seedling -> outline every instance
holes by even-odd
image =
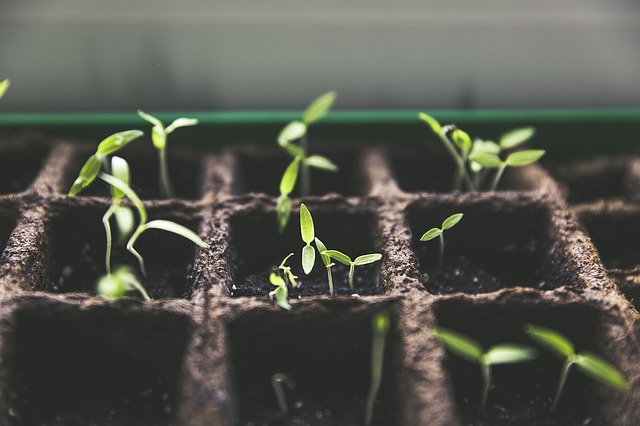
[[[489,189],[494,192],[506,167],[519,167],[534,163],[545,153],[541,150],[535,150],[512,153],[504,161],[499,157],[502,151],[514,149],[526,142],[535,134],[535,130],[529,127],[514,129],[501,136],[498,143],[477,139],[472,142],[470,136],[465,132],[452,124],[443,126],[434,118],[424,113],[420,113],[419,118],[428,124],[434,133],[438,136],[453,159],[456,166],[456,172],[454,176],[453,191],[459,191],[463,189],[463,183],[469,191],[480,190],[487,176],[487,169],[497,169]]]
[[[3,97],[10,85],[10,80],[8,79],[6,79],[0,82],[0,99]]]
[[[295,387],[295,383],[288,375],[281,373],[275,373],[271,379],[271,383],[280,409],[283,414],[286,415],[288,414],[288,407],[285,394],[284,387],[285,385],[289,390],[293,390]]]
[[[288,302],[288,289],[284,278],[276,273],[272,272],[270,275],[270,281],[272,285],[276,286],[276,289],[270,292],[269,293],[269,297],[272,301],[275,298],[277,304],[283,309],[287,310],[291,310],[291,306]]]
[[[371,374],[372,378],[368,393],[365,411],[365,426],[370,426],[373,419],[374,406],[377,395],[381,384],[383,371],[384,355],[386,341],[386,337],[390,324],[390,319],[389,314],[385,311],[380,311],[373,316],[371,322],[373,338],[372,342],[371,363]]]
[[[611,364],[594,354],[584,351],[576,354],[573,343],[565,336],[554,330],[545,327],[528,324],[525,327],[525,331],[529,336],[533,340],[554,354],[564,360],[551,411],[555,410],[565,385],[571,366],[575,364],[581,371],[593,379],[609,385],[623,391],[628,391],[628,384],[626,380],[618,370]]]
[[[301,203],[300,210],[300,222],[301,236],[306,245],[302,248],[302,265],[304,273],[308,275],[312,270],[315,264],[315,251],[311,244],[315,240],[314,225],[311,214],[305,205]]]
[[[429,241],[439,236],[440,242],[440,256],[439,258],[440,266],[442,266],[444,261],[444,231],[450,229],[456,225],[462,219],[463,215],[462,213],[458,213],[450,216],[442,222],[442,228],[433,228],[424,233],[420,239],[420,241]]]
[[[345,254],[337,250],[326,250],[321,252],[321,254],[329,257],[345,265],[350,267],[348,280],[351,291],[354,291],[354,286],[353,279],[355,266],[361,266],[373,263],[382,259],[382,255],[378,253],[361,255],[357,257],[353,260]]]
[[[315,240],[316,247],[326,268],[327,270],[329,290],[331,296],[335,295],[334,294],[333,282],[331,268],[336,265],[331,261],[331,257],[323,254],[327,249],[323,242],[316,237]]]
[[[285,283],[288,279],[293,289],[299,286],[296,280],[298,277],[293,274],[290,267],[286,265],[287,260],[295,253],[291,253],[286,256],[278,267],[278,270],[282,271],[283,275],[283,278],[285,278]]]
[[[502,364],[513,364],[527,362],[537,357],[537,349],[526,346],[510,343],[499,344],[491,347],[485,352],[483,348],[477,341],[467,336],[452,330],[442,327],[436,327],[435,333],[445,346],[448,349],[453,353],[470,362],[480,364],[483,381],[481,403],[481,408],[485,408],[489,391],[492,384],[492,366]]]
[[[97,287],[97,291],[99,295],[105,298],[114,300],[122,298],[130,291],[138,291],[146,301],[151,300],[149,296],[142,285],[138,280],[132,269],[128,266],[119,266],[114,269],[114,271],[106,274],[99,279]]]
[[[145,120],[153,125],[152,132],[152,140],[154,147],[159,151],[159,181],[160,195],[166,198],[170,198],[174,196],[174,192],[169,175],[166,150],[168,135],[172,133],[177,129],[181,127],[193,126],[198,124],[198,120],[193,118],[179,118],[173,121],[166,129],[159,120],[151,115],[146,113],[138,109],[138,115]]]
[[[308,130],[310,126],[325,117],[335,102],[336,94],[333,90],[319,96],[304,111],[302,121],[293,121],[287,124],[281,131],[278,137],[278,143],[293,159],[285,171],[280,184],[280,193],[277,210],[279,226],[281,233],[286,226],[290,214],[291,204],[289,197],[294,188],[301,168],[301,196],[307,196],[311,191],[310,168],[315,168],[327,171],[334,172],[338,170],[337,166],[327,158],[319,155],[308,155]],[[296,140],[300,140],[300,144],[295,144]]]
[[[134,246],[140,236],[149,229],[157,229],[176,234],[191,241],[195,244],[202,248],[208,248],[208,245],[194,232],[184,226],[171,221],[161,219],[149,221],[146,209],[137,194],[123,181],[113,176],[101,172],[98,176],[110,185],[121,191],[133,204],[138,212],[139,218],[139,222],[137,227],[131,236],[126,245],[127,250],[137,258],[142,274],[146,277],[146,272],[143,258]]]

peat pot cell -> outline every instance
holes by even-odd
[[[63,209],[51,219],[48,232],[50,236],[48,257],[49,277],[45,290],[58,293],[80,292],[94,294],[98,278],[106,273],[105,265],[106,239],[101,217],[109,206],[105,205],[77,206]],[[117,242],[115,226],[113,224],[114,244],[111,260],[112,268],[122,265],[128,265],[133,268],[151,298],[189,297],[191,290],[190,285],[196,245],[181,237],[164,231],[152,229],[145,232],[134,246],[144,259],[147,277],[141,275],[136,258],[124,248],[126,241],[122,243]],[[198,222],[187,212],[174,211],[166,214],[164,209],[149,209],[149,219],[165,219],[174,221],[197,232]],[[137,297],[137,293],[131,294]]]
[[[412,232],[412,246],[418,259],[421,278],[429,292],[439,294],[445,294],[457,292],[480,293],[495,291],[502,288],[519,286],[540,289],[549,289],[564,283],[560,250],[554,250],[551,242],[552,226],[550,222],[550,211],[543,205],[533,203],[512,205],[507,200],[489,199],[479,203],[460,204],[432,202],[428,204],[418,203],[409,207],[407,213]],[[421,236],[431,228],[440,227],[444,219],[455,213],[465,214],[461,221],[443,234],[445,246],[443,263],[440,265],[440,242],[438,238],[428,241],[420,241]]]
[[[141,199],[158,199],[162,198],[159,193],[159,168],[158,151],[152,147],[151,141],[136,141],[115,155],[122,157],[129,163],[131,176],[131,187]],[[167,153],[169,174],[175,194],[175,198],[189,200],[195,200],[201,196],[204,167],[199,155],[180,149],[173,150],[169,144]],[[77,154],[74,162],[70,165],[65,177],[66,184],[62,187],[69,189],[76,178],[84,163],[94,151],[82,150]],[[107,183],[97,179],[91,186],[80,193],[81,196],[87,196],[110,197],[109,187]]]
[[[568,201],[575,204],[595,201],[603,199],[628,198],[632,191],[632,182],[631,167],[629,159],[621,158],[610,158],[605,157],[597,159],[581,161],[563,165],[557,165],[550,168],[552,174],[563,186]]]
[[[455,167],[453,160],[448,154],[444,146],[435,144],[426,144],[408,144],[403,147],[397,147],[389,150],[389,156],[393,175],[399,188],[407,193],[422,192],[443,193],[452,192]],[[527,179],[523,174],[524,168],[507,168],[502,177],[498,186],[498,190],[530,191],[536,189],[536,183]],[[482,188],[487,188],[493,176],[492,171],[484,181]]]
[[[5,377],[9,377],[7,394],[10,399],[9,414],[13,425],[87,426],[172,425],[183,354],[191,332],[191,323],[187,317],[165,312],[122,311],[114,307],[95,307],[88,311],[68,306],[42,306],[37,301],[17,312],[10,346],[12,350],[4,360],[12,366]]]
[[[274,288],[269,279],[272,269],[278,266],[289,253],[295,253],[286,264],[292,267],[292,272],[299,277],[300,287],[290,290],[289,297],[293,299],[304,296],[329,295],[327,271],[317,252],[315,266],[309,275],[304,274],[301,264],[301,250],[304,245],[300,234],[299,213],[297,209],[292,211],[288,227],[283,234],[279,234],[274,210],[261,210],[253,209],[241,212],[231,218],[230,227],[230,265],[232,281],[231,296],[251,296],[266,297]],[[316,235],[328,249],[336,248],[353,259],[362,254],[379,252],[374,243],[376,224],[372,212],[346,210],[333,207],[316,208],[308,205],[313,217]],[[379,279],[380,261],[372,264],[355,267],[354,284],[355,293],[362,295],[378,294],[382,292]],[[334,293],[338,295],[353,295],[348,283],[349,267],[334,261],[336,264],[332,269]]]
[[[18,193],[24,191],[33,183],[45,161],[50,149],[46,144],[33,143],[28,139],[19,141],[25,145],[20,146],[14,143],[9,144],[0,150],[0,194]]]
[[[281,179],[292,158],[284,152],[275,149],[261,149],[257,146],[255,150],[245,149],[236,152],[236,164],[233,190],[233,194],[260,193],[265,193],[272,196],[278,196]],[[330,193],[335,193],[346,196],[353,196],[362,195],[362,190],[359,156],[356,150],[329,150],[318,152],[312,148],[311,153],[325,156],[338,166],[338,172],[331,172],[314,168],[310,168],[311,195],[322,195]],[[297,183],[291,196],[299,196],[301,185],[301,170],[300,168]]]
[[[589,212],[580,212],[580,219],[592,240],[606,269],[613,270],[630,270],[640,265],[640,250],[637,239],[640,234],[640,211],[616,210],[595,213]]]
[[[371,379],[371,350],[372,342],[370,321],[373,310],[352,311],[339,308],[341,304],[334,304],[332,308],[291,312],[252,312],[227,325],[234,367],[240,425],[287,426],[324,425],[348,426],[363,425],[365,403]],[[399,339],[392,316],[391,327],[387,334],[381,387],[374,410],[374,425],[398,425],[394,418],[400,413],[397,395],[399,361]],[[273,375],[279,373],[284,374],[296,384],[292,390],[285,389],[288,415],[281,413],[271,382]]]
[[[574,343],[577,353],[586,350],[607,358],[612,355],[601,342],[607,338],[604,323],[606,317],[595,309],[575,304],[562,306],[534,304],[530,305],[524,300],[510,300],[506,304],[485,303],[473,304],[458,300],[442,301],[436,307],[436,316],[438,325],[461,333],[478,341],[486,350],[494,344],[513,343],[526,345],[538,349],[538,358],[526,363],[497,365],[492,367],[492,383],[485,408],[481,410],[482,379],[479,365],[465,360],[447,350],[445,362],[454,390],[457,405],[464,425],[561,425],[610,424],[601,420],[606,415],[604,406],[609,406],[612,398],[621,397],[625,395],[589,378],[574,366],[571,370],[555,411],[551,409],[561,371],[563,360],[538,345],[526,335],[523,329],[526,324],[540,325],[555,330],[568,337]]]

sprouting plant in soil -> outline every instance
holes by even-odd
[[[552,329],[536,325],[528,324],[525,327],[525,331],[529,336],[533,340],[557,356],[564,360],[553,403],[552,410],[555,410],[565,385],[571,366],[575,365],[584,373],[593,379],[609,385],[623,391],[628,391],[628,384],[626,380],[618,370],[612,365],[598,356],[586,351],[576,353],[574,345],[567,337]]]
[[[301,176],[301,187],[300,192],[301,196],[307,196],[311,193],[310,168],[315,168],[335,173],[339,169],[333,162],[324,156],[316,155],[309,155],[308,138],[309,127],[323,118],[331,110],[336,98],[335,91],[328,91],[317,98],[304,110],[302,121],[293,121],[287,124],[278,135],[278,143],[293,159],[284,172],[280,185],[280,194],[277,205],[278,224],[282,233],[288,222],[291,206],[289,196],[294,189],[299,173]],[[299,140],[299,144],[294,143]]]
[[[332,297],[334,294],[334,289],[331,268],[336,265],[331,261],[331,257],[323,253],[328,250],[322,241],[316,237],[315,242],[317,250],[320,252],[322,261],[325,266],[327,270],[327,274],[329,289],[329,293]]]
[[[294,275],[291,269],[291,267],[286,265],[289,258],[295,254],[291,253],[285,257],[280,264],[277,269],[282,272],[284,278],[286,283],[287,279],[292,287],[293,288],[297,288],[298,286],[297,280],[298,276]]]
[[[181,127],[193,126],[198,124],[198,120],[193,118],[179,118],[173,121],[169,126],[165,128],[161,121],[155,117],[138,109],[139,116],[148,122],[153,125],[152,132],[152,140],[154,147],[158,150],[159,160],[159,183],[160,195],[165,198],[170,198],[174,196],[174,192],[169,173],[167,157],[167,145],[168,135],[172,133],[177,129]]]
[[[527,362],[534,359],[537,355],[537,349],[526,346],[512,343],[506,343],[493,345],[485,352],[481,344],[469,337],[453,330],[442,327],[436,327],[435,333],[445,346],[448,349],[453,353],[470,362],[476,363],[480,365],[483,380],[483,384],[481,402],[481,408],[485,408],[490,388],[492,384],[492,366],[502,364],[510,364]]]
[[[456,225],[462,219],[463,215],[462,213],[458,213],[450,216],[444,220],[440,228],[435,227],[431,229],[426,232],[421,236],[420,241],[429,241],[438,237],[440,241],[440,247],[439,258],[440,266],[442,266],[444,261],[444,231],[450,229]]]
[[[302,265],[304,273],[308,275],[312,270],[315,264],[315,250],[311,245],[315,238],[314,223],[310,212],[304,204],[300,204],[300,225],[302,241],[306,244],[302,249]]]
[[[126,296],[129,291],[138,291],[146,301],[151,300],[149,296],[135,274],[131,267],[124,265],[115,267],[113,271],[104,275],[98,280],[97,291],[99,295],[107,299],[116,300]]]
[[[500,156],[503,151],[510,150],[518,147],[531,139],[535,133],[534,129],[530,127],[519,128],[507,132],[501,136],[498,143],[479,139],[472,140],[468,134],[452,124],[443,126],[433,117],[424,113],[420,113],[419,118],[426,123],[439,138],[453,159],[456,169],[454,176],[453,191],[461,191],[465,189],[469,191],[479,191],[486,187],[485,182],[488,176],[488,170],[497,169],[487,190],[495,191],[504,172],[507,167],[521,167],[537,162],[546,151],[540,150],[532,150],[515,152],[508,155],[504,161]]]
[[[271,380],[272,387],[274,391],[278,405],[281,411],[285,415],[287,415],[289,411],[284,388],[286,386],[287,389],[292,390],[295,388],[295,383],[287,374],[281,373],[276,373],[272,375]]]
[[[349,267],[349,275],[348,280],[351,291],[354,291],[354,271],[356,266],[362,266],[376,262],[382,259],[382,254],[376,253],[360,255],[353,260],[345,254],[337,250],[326,250],[320,253]]]
[[[10,85],[10,80],[8,79],[6,79],[0,82],[0,99],[3,97]]]
[[[273,291],[269,292],[269,299],[275,299],[277,304],[283,309],[287,310],[291,310],[291,306],[288,302],[288,289],[284,278],[273,271],[270,275],[270,283],[276,287]]]
[[[390,324],[390,318],[388,312],[384,311],[380,311],[375,313],[371,320],[372,332],[371,372],[371,381],[366,402],[365,411],[365,426],[370,426],[373,420],[374,404],[381,385],[383,372],[384,356],[386,337]]]

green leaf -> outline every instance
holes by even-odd
[[[575,363],[584,373],[595,379],[624,391],[628,390],[628,384],[626,380],[618,370],[612,365],[596,355],[588,352],[582,352],[576,356]]]
[[[270,283],[275,286],[286,286],[284,278],[277,274],[273,272],[271,272],[270,277]]]
[[[469,160],[477,163],[486,168],[497,168],[501,167],[503,162],[497,155],[491,154],[479,154],[475,155],[470,155]]]
[[[554,330],[545,327],[527,324],[524,329],[530,338],[557,355],[562,358],[569,358],[575,354],[575,350],[573,344],[565,336]]]
[[[128,185],[130,185],[130,173],[129,166],[126,160],[120,157],[114,156],[111,160],[111,172],[113,176],[121,180]],[[116,200],[120,200],[124,198],[125,194],[114,186],[111,186],[112,199]]]
[[[388,312],[384,311],[376,312],[372,318],[372,329],[374,333],[385,334],[388,330],[390,326],[390,317]]]
[[[483,348],[478,342],[471,338],[455,331],[442,327],[436,327],[435,332],[439,339],[440,339],[447,349],[468,361],[480,363],[483,355]]]
[[[307,128],[306,124],[299,121],[294,121],[287,124],[281,131],[278,136],[278,144],[283,147],[287,145],[293,141],[298,140],[306,134]]]
[[[302,239],[305,243],[309,244],[314,241],[315,236],[314,231],[314,225],[312,217],[310,212],[304,204],[300,204],[300,223],[301,235]]]
[[[525,128],[520,128],[512,130],[502,135],[499,141],[499,144],[502,149],[511,149],[516,147],[528,141],[535,133],[535,129],[531,127],[527,127]]]
[[[114,186],[123,192],[131,201],[137,209],[140,216],[140,223],[144,224],[147,220],[147,213],[143,203],[137,195],[126,183],[119,179],[107,174],[103,173],[99,173],[99,177],[110,185]]]
[[[350,266],[352,263],[351,259],[345,254],[337,250],[327,250],[320,253],[323,254],[345,265]]]
[[[134,214],[131,208],[124,206],[118,206],[114,211],[114,215],[117,225],[119,237],[118,239],[121,244],[125,244],[126,240],[131,234],[134,230],[135,226],[135,221]]]
[[[327,251],[327,249],[323,242],[316,237],[315,240],[316,247],[318,251],[321,255],[321,258],[325,266],[327,266],[331,264],[331,259],[329,256],[322,254],[325,251]]]
[[[288,222],[291,210],[291,201],[286,194],[281,194],[277,201],[277,205],[276,209],[277,213],[277,218],[280,234],[284,231]]]
[[[306,109],[303,114],[303,122],[308,125],[318,121],[324,117],[328,113],[332,107],[336,99],[337,95],[336,91],[330,91],[324,93],[315,99]]]
[[[538,353],[535,348],[517,344],[500,344],[492,347],[487,351],[483,358],[485,363],[490,365],[520,363],[532,360],[536,358]]]
[[[360,266],[373,263],[378,261],[382,259],[382,254],[376,253],[372,254],[367,254],[359,256],[354,259],[353,264],[356,266]]]
[[[420,241],[429,241],[435,238],[440,236],[442,234],[442,230],[438,228],[433,228],[424,233],[420,239]]]
[[[105,139],[98,145],[97,152],[98,154],[107,155],[113,154],[133,141],[138,138],[143,137],[143,132],[138,130],[129,130],[127,131],[119,132],[109,136]]]
[[[498,155],[501,151],[500,146],[494,142],[490,141],[484,141],[481,139],[474,140],[473,147],[471,151],[471,156],[475,155],[484,154],[493,154]]]
[[[199,122],[199,120],[194,118],[179,118],[175,120],[166,128],[166,134],[170,134],[177,129],[183,127],[196,126]]]
[[[183,237],[189,240],[195,244],[202,248],[208,248],[208,246],[196,233],[184,226],[171,221],[165,220],[154,220],[145,224],[144,227],[146,229],[156,229],[161,230],[175,234]]]
[[[464,154],[470,151],[472,146],[471,138],[467,133],[460,129],[455,129],[452,133],[452,140]]]
[[[280,185],[280,193],[285,195],[289,195],[293,190],[295,186],[297,180],[299,165],[301,158],[297,156],[290,164],[285,171],[282,178]]]
[[[100,157],[97,155],[92,155],[85,163],[82,168],[80,172],[78,177],[74,182],[69,192],[69,196],[74,196],[87,187],[95,180],[99,173],[102,163]]]
[[[303,160],[305,164],[309,166],[327,171],[333,172],[337,172],[338,168],[335,164],[325,157],[317,155],[314,155],[307,157]]]
[[[286,310],[291,310],[291,306],[288,302],[288,288],[285,286],[280,286],[276,288],[275,293],[276,300],[279,307]]]
[[[160,120],[150,114],[146,113],[142,110],[138,110],[137,112],[140,117],[154,126],[163,127],[163,126]]]
[[[165,149],[167,141],[167,135],[165,129],[161,126],[154,126],[152,129],[152,142],[155,148],[159,150]]]
[[[447,230],[451,228],[457,224],[462,219],[463,215],[462,213],[457,213],[459,214],[454,214],[449,217],[443,221],[442,226],[442,231]]]
[[[8,79],[6,79],[0,82],[0,99],[3,97],[10,85],[10,80]]]
[[[508,166],[515,167],[525,166],[536,162],[545,154],[545,150],[529,150],[525,151],[521,151],[510,154],[505,161]]]
[[[302,250],[302,265],[304,273],[308,275],[312,270],[314,266],[315,262],[315,249],[309,245],[305,245]]]
[[[129,289],[129,287],[125,281],[117,274],[115,272],[111,274],[107,274],[103,276],[98,280],[97,289],[98,294],[105,299],[116,300],[124,297]]]
[[[439,134],[441,133],[442,127],[438,121],[436,119],[429,115],[422,112],[418,114],[418,117],[429,125],[434,133]]]

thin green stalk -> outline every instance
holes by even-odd
[[[117,205],[112,204],[103,216],[102,221],[105,230],[106,238],[106,246],[105,265],[107,274],[111,274],[111,262],[112,240],[112,233],[110,223],[110,219],[114,212],[117,207]]]
[[[331,296],[335,295],[334,294],[334,290],[332,276],[331,267],[334,265],[332,264],[326,266],[327,270],[328,277],[328,281],[330,293]]]
[[[440,254],[439,259],[440,263],[440,267],[442,267],[444,262],[444,233],[442,233],[439,235],[440,243]]]
[[[174,192],[169,175],[167,160],[166,151],[166,147],[159,151],[159,183],[161,196],[166,198],[170,198],[174,197]]]
[[[463,152],[462,155],[461,161],[463,165],[462,167],[458,167],[458,169],[457,173],[454,177],[454,188],[456,188],[461,189],[462,187],[463,177],[466,171],[464,164],[465,165],[467,161],[468,152]],[[467,189],[471,190],[471,187]],[[475,183],[474,186],[475,188]]]
[[[471,192],[475,192],[475,188],[473,184],[466,171],[465,167],[464,162],[456,150],[453,144],[446,135],[446,128],[444,128],[438,135],[453,159],[455,163],[458,168],[458,172]],[[459,183],[457,188],[454,181],[454,184],[453,190],[458,192],[461,188]]]
[[[492,378],[491,377],[491,365],[484,363],[482,363],[481,368],[483,380],[483,387],[481,404],[481,408],[484,409],[487,401],[491,383]]]
[[[354,292],[354,282],[353,284],[354,270],[355,266],[354,263],[351,263],[350,267],[349,276],[349,284],[352,292],[353,290]]]
[[[496,191],[498,184],[503,173],[507,166],[504,162],[497,171],[495,175],[491,186],[490,191]]]
[[[306,196],[310,195],[311,191],[310,169],[303,159],[301,163],[301,196]],[[306,133],[301,140],[301,147],[303,151],[305,159],[308,152],[308,141]]]
[[[374,337],[372,345],[371,371],[372,379],[367,398],[365,412],[365,425],[370,426],[373,419],[373,411],[375,400],[381,384],[382,376],[382,368],[384,361],[384,351],[386,339],[386,332],[378,333]]]
[[[135,251],[134,245],[137,240],[142,233],[147,229],[141,224],[136,230],[127,243],[126,247],[128,251],[134,255],[137,259],[139,263],[139,266],[143,276],[147,276],[145,267],[144,260],[140,254],[136,249]]]
[[[554,411],[556,407],[566,382],[570,368],[573,363],[573,357],[568,357],[565,361],[562,368],[561,373],[553,403],[551,410]]]

